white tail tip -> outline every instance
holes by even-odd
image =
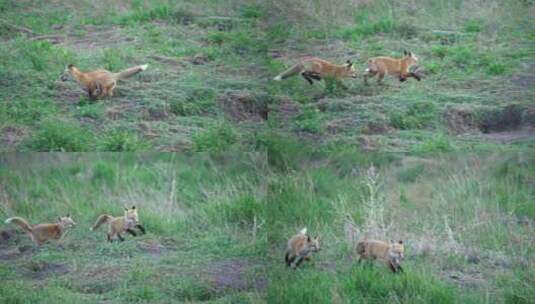
[[[283,78],[279,75],[275,77],[272,79],[276,81],[281,81],[282,79]]]
[[[307,230],[306,226],[305,228],[303,228],[300,232],[300,234],[306,234]]]
[[[8,224],[11,222],[12,218],[9,218],[5,220],[5,223]]]
[[[88,229],[91,231],[93,231],[93,227],[92,227]]]
[[[143,64],[145,65],[141,65],[140,67],[142,71],[146,70],[148,66],[148,64]]]

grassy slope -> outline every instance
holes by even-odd
[[[533,301],[535,281],[529,271],[535,266],[533,228],[535,210],[532,202],[534,197],[535,158],[527,153],[487,153],[485,154],[457,155],[451,154],[426,158],[387,154],[380,156],[354,156],[316,155],[307,161],[302,161],[296,168],[274,178],[270,186],[270,204],[268,211],[270,258],[274,265],[269,271],[271,284],[267,296],[270,303],[315,303],[527,303]],[[406,247],[403,275],[392,275],[385,266],[371,267],[355,263],[356,256],[351,248],[366,234],[371,238],[404,240]],[[283,256],[286,240],[305,226],[313,236],[320,235],[321,251],[299,271],[289,271],[283,263]]]
[[[0,1],[2,16],[0,27],[1,51],[4,55],[0,60],[0,81],[5,89],[0,92],[0,115],[3,151],[18,150],[113,151],[136,150],[215,150],[228,149],[235,144],[243,150],[250,150],[252,133],[263,124],[258,118],[237,123],[228,122],[222,110],[222,103],[230,93],[248,97],[243,102],[265,107],[266,98],[257,97],[259,81],[253,69],[259,53],[264,54],[265,43],[256,28],[258,14],[248,13],[247,8],[209,1],[197,1],[188,4],[171,1],[106,1],[106,5],[97,1],[80,1],[75,5],[68,1],[57,1],[53,4],[38,5],[39,1]],[[149,69],[141,74],[119,84],[114,98],[94,103],[90,102],[74,82],[61,83],[59,77],[67,63],[74,63],[83,70],[102,68],[116,71],[138,64],[149,63]],[[35,33],[31,35],[13,29],[12,25],[29,29]],[[44,35],[53,35],[59,39],[34,39]]]
[[[299,77],[281,83],[271,82],[268,89],[272,95],[279,96],[281,101],[269,113],[279,131],[308,139],[321,149],[333,150],[362,148],[393,151],[428,152],[474,149],[479,150],[510,149],[502,143],[533,146],[534,88],[533,16],[534,8],[529,2],[509,1],[492,1],[483,7],[474,1],[375,1],[373,5],[366,1],[338,1],[332,6],[320,3],[315,6],[307,6],[305,1],[289,1],[279,0],[274,3],[288,3],[287,10],[280,12],[281,18],[269,22],[267,37],[272,37],[270,71],[274,75],[304,55],[318,56],[338,63],[352,58],[359,72],[363,73],[368,58],[375,56],[400,56],[405,48],[417,54],[420,60],[420,72],[426,77],[420,82],[410,79],[404,83],[388,77],[381,88],[372,80],[370,86],[364,86],[362,79],[344,81],[350,86],[349,92],[320,84],[312,86]]]
[[[260,225],[264,220],[261,206],[266,197],[265,178],[259,174],[265,167],[265,157],[260,154],[218,155],[198,154],[191,156],[140,154],[34,154],[30,155],[5,155],[1,157],[0,179],[3,193],[2,218],[16,214],[29,219],[32,223],[53,221],[56,215],[70,213],[79,225],[58,243],[51,243],[39,248],[33,248],[30,239],[22,233],[12,234],[8,226],[2,228],[14,238],[0,242],[0,303],[56,303],[61,301],[130,303],[134,302],[211,301],[222,303],[249,303],[259,301],[266,284],[264,272],[265,263],[257,258],[266,248],[266,231],[260,228],[254,241],[252,233],[255,215]],[[105,242],[105,228],[89,233],[89,228],[100,213],[120,214],[123,206],[133,204],[139,207],[141,220],[149,233],[135,238],[128,236],[122,244]]]

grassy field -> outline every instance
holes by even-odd
[[[487,153],[483,154],[448,154],[431,157],[417,157],[394,154],[374,155],[317,155],[301,162],[294,169],[275,175],[270,184],[268,214],[270,254],[269,285],[266,298],[269,303],[532,303],[535,295],[535,281],[531,271],[535,266],[534,203],[535,159],[532,153]],[[404,274],[394,275],[383,265],[370,266],[356,263],[355,244],[365,236],[385,240],[404,240],[405,248]],[[298,271],[289,271],[283,263],[283,254],[287,240],[305,226],[312,236],[319,235],[321,251],[314,256],[312,263],[306,264]]]
[[[266,230],[262,226],[266,219],[262,207],[267,195],[266,179],[260,172],[265,171],[266,156],[258,153],[181,156],[174,154],[133,154],[129,153],[77,154],[72,153],[36,154],[6,154],[0,156],[1,211],[3,222],[8,216],[19,215],[33,223],[52,222],[60,215],[70,214],[78,224],[61,241],[49,243],[38,248],[16,227],[3,224],[0,242],[0,302],[5,303],[157,303],[211,301],[221,303],[259,303],[267,284],[263,254],[267,246]],[[91,233],[89,229],[99,214],[108,213],[121,216],[123,206],[136,205],[148,234],[136,238],[129,236],[120,244],[106,242],[106,227]]]
[[[535,102],[535,3],[531,0],[351,0],[268,0],[197,1],[93,0],[70,1],[0,0],[0,197],[2,219],[19,214],[34,223],[53,220],[58,216],[70,212],[79,224],[62,241],[35,248],[27,236],[10,226],[2,226],[0,242],[0,303],[56,303],[60,301],[96,303],[166,303],[183,302],[258,303],[534,303],[535,238]],[[103,68],[116,71],[148,62],[148,70],[119,83],[113,98],[92,102],[74,81],[60,82],[60,76],[69,62],[85,71]],[[344,80],[347,90],[322,81],[311,86],[299,76],[278,83],[271,79],[305,56],[317,56],[339,64],[351,58],[360,77]],[[406,244],[405,274],[393,275],[382,266],[355,265],[354,243],[366,235],[383,239],[404,239]],[[100,212],[120,214],[123,206],[136,204],[149,234],[112,244],[106,242],[104,230],[91,233],[87,230]],[[364,85],[362,77],[368,58],[375,56],[400,57],[405,49],[416,53],[420,62],[414,69],[423,79],[401,82],[387,75],[384,85]],[[287,240],[305,225],[312,235],[320,235],[322,250],[298,271],[287,269],[282,261]]]
[[[4,55],[0,60],[0,81],[2,85],[0,111],[1,151],[133,151],[137,150],[182,151],[260,150],[271,132],[315,145],[318,150],[374,150],[398,152],[436,152],[507,149],[512,145],[533,147],[534,110],[533,25],[534,6],[531,1],[491,1],[485,7],[472,0],[460,1],[347,1],[337,0],[333,7],[313,1],[197,1],[177,3],[173,1],[79,1],[75,6],[68,0],[38,6],[38,1],[4,1],[0,2],[0,50]],[[352,59],[361,76],[369,57],[381,55],[400,56],[405,48],[412,51],[421,59],[417,71],[424,77],[420,83],[412,79],[404,83],[388,77],[384,86],[364,86],[362,78],[346,80],[348,91],[322,83],[311,86],[298,76],[281,83],[272,81],[273,76],[308,54],[336,62]],[[74,63],[83,70],[105,68],[113,71],[148,62],[148,70],[119,84],[115,97],[92,103],[74,82],[61,82],[58,78],[68,63]]]

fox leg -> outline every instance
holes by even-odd
[[[130,229],[126,229],[126,233],[127,232],[133,236],[135,236],[133,237],[137,236],[136,232],[134,230]]]
[[[108,86],[107,89],[107,96],[112,97],[113,95],[113,90],[115,89],[116,83],[114,82]]]
[[[415,73],[414,72],[410,72],[409,75],[409,76],[414,78],[418,81],[422,80],[421,79],[420,76],[419,76]]]
[[[373,77],[378,73],[374,70],[372,70],[368,68],[365,73],[363,79],[364,77],[364,84],[367,85],[368,85],[368,79],[369,77]]]
[[[120,233],[115,234],[117,235],[118,239],[122,242],[124,241],[124,239],[121,235]]]
[[[308,76],[313,79],[318,81],[322,80],[322,79],[319,73],[310,72]]]
[[[378,73],[378,78],[377,82],[379,85],[383,84],[383,80],[385,76],[385,74],[383,73]]]
[[[140,224],[136,224],[138,225],[134,226],[140,230],[142,234],[145,234],[146,233],[145,228]]]
[[[295,267],[293,268],[295,268],[299,267],[302,262],[303,262],[304,258],[303,256],[299,256],[298,255],[297,260],[295,264]]]
[[[293,256],[289,257],[289,252],[286,256],[286,263],[289,268],[295,260],[296,258],[296,256]]]
[[[301,75],[304,79],[308,81],[311,86],[313,83],[313,81],[307,73],[302,73]]]

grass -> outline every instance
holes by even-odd
[[[530,204],[524,204],[533,197],[533,157],[525,153],[498,153],[460,154],[450,153],[437,156],[408,157],[396,154],[382,161],[358,156],[322,154],[302,158],[300,164],[290,172],[276,175],[270,185],[271,197],[267,212],[271,243],[270,258],[274,265],[270,268],[271,284],[267,292],[268,303],[285,303],[299,301],[306,303],[360,302],[403,303],[486,303],[491,293],[495,303],[527,303],[531,289],[522,283],[523,273],[521,269],[533,265],[531,237],[526,235],[530,227],[517,222],[521,217],[526,221],[533,221]],[[379,262],[375,265],[357,264],[353,238],[346,231],[347,223],[352,223],[358,240],[366,234],[379,239],[403,239],[406,246],[404,273],[395,275]],[[282,262],[286,240],[306,225],[311,235],[319,235],[322,250],[298,271],[289,271]]]
[[[75,6],[69,1],[42,2],[0,0],[0,87],[0,130],[0,152],[119,152],[123,153],[0,153],[0,205],[3,216],[21,215],[35,222],[49,221],[68,211],[80,224],[62,240],[36,249],[23,233],[0,243],[0,302],[13,303],[88,302],[163,303],[176,302],[255,303],[530,303],[533,298],[533,236],[534,162],[533,49],[533,6],[530,1],[490,0],[484,7],[474,0],[454,1],[311,1],[299,0],[241,1],[82,1]],[[305,56],[317,56],[340,64],[351,58],[360,76],[370,56],[400,57],[405,48],[417,54],[422,81],[385,78],[385,85],[364,85],[362,79],[344,79],[345,90],[329,80],[310,85],[298,76],[277,83],[270,79]],[[94,102],[73,82],[59,82],[59,76],[70,62],[85,70],[104,68],[116,71],[147,62],[149,69],[119,84],[112,99]],[[393,275],[380,265],[355,265],[353,232],[359,240],[366,232],[379,239],[404,239],[406,246],[405,274]],[[137,204],[149,234],[109,245],[104,239],[104,232],[88,233],[87,228],[101,212],[120,214],[123,205]],[[287,240],[305,225],[313,235],[319,235],[322,250],[296,272],[285,267],[282,258]]]
[[[78,224],[60,242],[53,242],[39,248],[33,248],[30,239],[22,233],[1,244],[2,258],[0,269],[3,284],[0,290],[0,301],[12,303],[71,301],[93,303],[102,301],[123,302],[213,301],[219,303],[228,303],[240,298],[242,302],[260,302],[262,290],[251,278],[262,278],[263,261],[257,258],[266,246],[265,229],[258,229],[254,240],[251,235],[255,218],[259,224],[265,220],[261,206],[266,198],[265,177],[257,170],[265,165],[265,157],[259,154],[197,154],[190,156],[180,156],[175,154],[107,153],[100,154],[48,153],[38,154],[3,155],[0,176],[5,196],[1,203],[3,218],[16,214],[28,219],[32,223],[53,221],[56,215],[70,213]],[[108,243],[105,239],[105,228],[92,233],[88,231],[96,217],[101,213],[121,214],[122,206],[134,204],[138,207],[141,220],[148,234],[134,238],[128,235],[123,243]],[[7,260],[4,254],[12,250],[19,252]],[[231,275],[233,279],[224,284],[224,275]],[[17,248],[29,250],[21,254]],[[36,283],[42,287],[35,289]]]

